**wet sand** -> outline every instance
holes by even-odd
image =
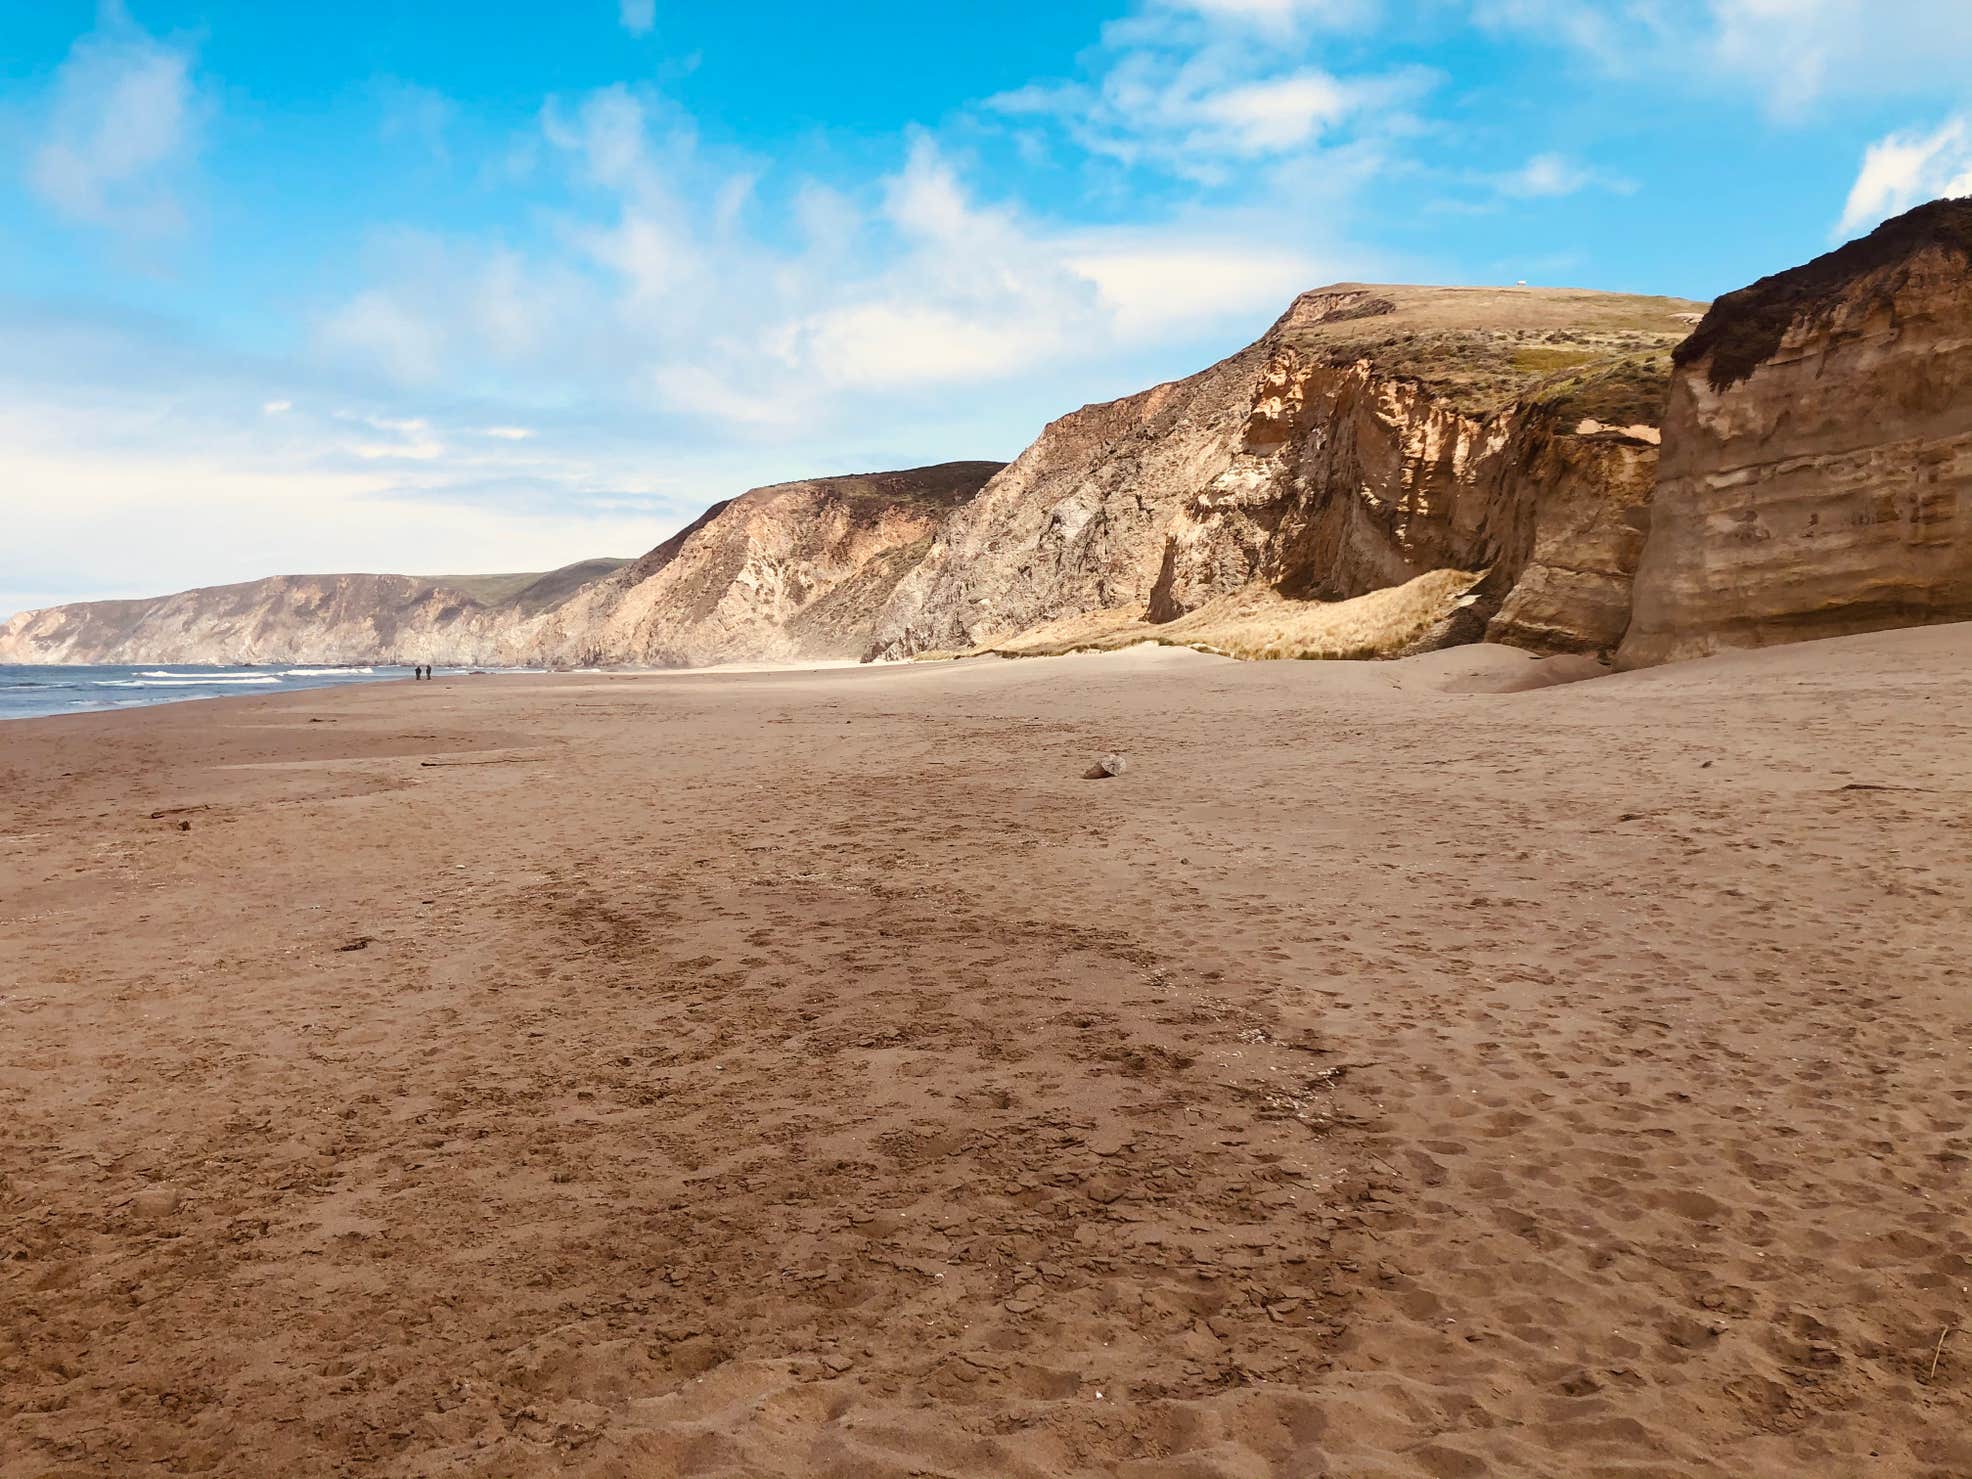
[[[0,1475],[1159,1476],[1962,1476],[1972,1468],[1972,716],[1972,627],[1854,638],[1541,688],[1571,670],[1491,648],[1381,665],[1235,663],[1178,651],[791,674],[463,678],[0,725]],[[1130,756],[1121,778],[1081,779],[1104,750]]]

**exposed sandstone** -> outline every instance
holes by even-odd
[[[1649,535],[1635,587],[1634,617],[1619,658],[1631,667],[1745,647],[1972,617],[1972,200],[1933,202],[1824,257],[1721,298],[1678,356]]]
[[[1342,601],[1441,570],[1490,571],[1465,631],[1550,651],[1612,648],[1627,622],[1627,585],[1640,550],[1671,348],[1697,318],[1696,303],[1595,293],[1345,285],[1302,295],[1261,341],[1196,376],[1063,417],[949,522],[877,624],[874,657],[988,646],[1036,626],[1100,611],[1163,624],[1256,583],[1288,599]]]
[[[858,658],[869,645],[875,621],[900,581],[929,550],[935,529],[1001,468],[997,462],[958,462],[908,471],[806,480],[756,489],[711,509],[700,520],[632,565],[590,586],[554,611],[529,641],[538,658],[588,665],[700,666],[722,662]]]

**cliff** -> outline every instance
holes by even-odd
[[[901,581],[931,547],[934,532],[1002,467],[994,462],[958,462],[905,471],[806,480],[759,488],[710,509],[698,521],[633,564],[584,589],[551,613],[530,642],[535,657],[584,665],[700,666],[721,662],[859,658],[870,644],[876,619]]]
[[[1259,342],[1198,375],[1062,417],[950,521],[877,621],[872,657],[977,648],[1072,618],[1159,627],[1230,601],[1250,624],[1258,586],[1273,603],[1343,602],[1451,570],[1473,578],[1425,583],[1439,598],[1437,641],[1486,637],[1551,651],[1613,648],[1628,621],[1630,579],[1641,549],[1673,349],[1703,307],[1683,300],[1544,290],[1343,286],[1303,294]]]
[[[1058,418],[1012,465],[973,462],[760,487],[721,504],[636,562],[593,561],[540,576],[290,576],[142,601],[96,603],[25,614],[0,627],[0,662],[404,662],[694,666],[721,662],[904,657],[951,651],[1047,652],[1159,639],[1247,656],[1374,656],[1483,638],[1546,652],[1613,652],[1630,666],[1743,646],[1972,616],[1972,200],[1926,205],[1835,252],[1723,298],[1709,310],[1683,300],[1576,291],[1340,285],[1303,294],[1258,342],[1196,375]]]
[[[858,658],[871,643],[876,616],[930,545],[937,528],[1003,466],[993,462],[957,462],[905,471],[813,479],[756,489],[711,507],[697,521],[636,561],[591,560],[543,574],[420,577],[370,574],[286,576],[147,599],[76,604],[20,614],[0,628],[0,663],[390,663],[693,666],[722,662]]]
[[[1676,358],[1661,474],[1635,592],[1634,619],[1618,656],[1627,667],[1698,656],[1715,651],[1972,617],[1972,199],[1932,202],[1825,256],[1721,298]]]
[[[623,560],[583,561],[554,572],[470,577],[426,577],[386,574],[287,575],[152,598],[81,603],[22,613],[0,626],[0,663],[368,664],[425,662],[459,664],[509,662],[519,630],[570,591],[622,567]]]

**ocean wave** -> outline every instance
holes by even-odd
[[[331,667],[291,668],[284,671],[283,676],[300,677],[373,675],[375,670],[371,667]]]
[[[274,678],[251,674],[225,673],[206,674],[158,670],[146,670],[134,675],[144,679],[175,679],[211,683],[279,681]]]
[[[179,675],[153,677],[147,675],[139,678],[95,681],[92,686],[126,688],[157,688],[206,686],[280,684],[280,678],[272,676],[201,678]]]

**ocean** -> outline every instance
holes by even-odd
[[[225,667],[155,664],[138,665],[50,666],[0,665],[0,720],[142,706],[195,699],[286,692],[411,676],[409,666],[304,666]]]

